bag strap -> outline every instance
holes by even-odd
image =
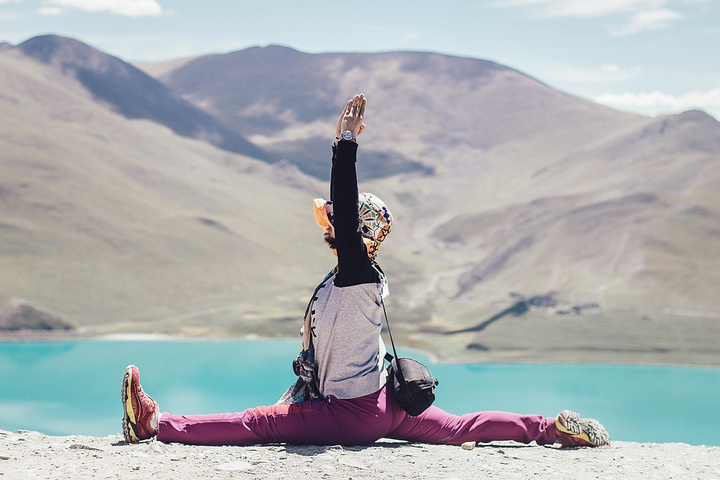
[[[398,376],[399,384],[403,390],[407,391],[408,393],[409,389],[405,382],[404,376],[400,364],[399,359],[394,343],[389,324],[388,318],[383,300],[381,296],[381,303],[386,324],[392,347],[395,360],[396,373]],[[385,358],[392,363],[393,356],[388,353],[387,352]]]
[[[382,294],[380,296],[383,313],[394,356],[396,369],[400,384],[407,392],[408,388],[405,383],[404,376],[401,369],[398,355],[394,343],[384,302]],[[384,273],[377,263],[373,262],[372,266],[378,273],[382,281],[385,277]],[[385,359],[392,363],[393,356],[386,352]]]
[[[395,347],[392,335],[390,328],[387,314],[383,299],[381,298],[381,303],[388,333],[391,343],[391,345],[393,350],[394,358],[399,358]],[[388,359],[389,353],[387,353],[385,358],[392,362],[392,356]]]

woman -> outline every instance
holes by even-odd
[[[391,229],[392,217],[384,203],[372,194],[358,194],[356,171],[357,138],[365,128],[363,121],[367,100],[359,93],[346,103],[337,124],[333,151],[330,201],[315,199],[315,221],[324,229],[324,241],[337,256],[338,264],[316,288],[306,312],[303,328],[303,350],[293,366],[300,379],[281,398],[277,405],[249,409],[244,412],[189,416],[161,413],[156,402],[141,389],[137,366],[128,366],[123,379],[122,398],[124,407],[123,430],[127,443],[156,437],[159,441],[209,445],[244,445],[283,442],[293,444],[358,445],[371,443],[382,437],[418,442],[460,444],[468,441],[483,442],[502,440],[543,444],[559,443],[563,446],[601,446],[609,443],[607,432],[596,420],[579,418],[577,413],[566,410],[554,418],[537,415],[522,415],[503,412],[483,412],[454,416],[432,406],[418,416],[410,416],[399,407],[386,383],[387,375],[384,364],[385,348],[380,336],[381,326],[382,296],[386,286],[385,277],[375,261],[379,246]]]

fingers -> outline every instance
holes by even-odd
[[[343,108],[342,113],[341,111],[341,116],[346,114],[350,111],[352,104],[353,99],[349,99],[351,100],[348,100]]]
[[[348,114],[351,108],[352,103],[352,99],[347,101],[338,119],[336,127],[336,137],[339,137],[341,133],[341,128],[343,117]]]
[[[355,95],[346,102],[337,124],[336,131],[336,138],[340,135],[343,130],[353,130],[358,136],[365,130],[365,125],[363,122],[367,100],[362,92]]]
[[[352,105],[350,113],[351,114],[357,117],[363,117],[366,103],[366,98],[365,100],[364,94],[360,93],[355,95],[352,99]]]

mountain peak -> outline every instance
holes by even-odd
[[[311,55],[289,47],[278,45],[268,45],[266,46],[255,46],[231,52],[225,55],[211,55],[206,57],[213,58],[218,57],[230,59],[234,59],[240,57],[247,59],[256,59],[265,62],[286,62],[305,57]],[[201,59],[204,57],[198,57]]]
[[[701,137],[706,135],[714,139],[720,131],[720,122],[710,115],[703,111],[699,110],[691,110],[676,114],[671,114],[658,117],[653,123],[656,127],[661,129],[661,133],[669,128],[685,131],[684,136],[688,138],[698,135]]]
[[[271,45],[250,47],[250,49],[255,49],[260,50],[266,53],[270,52],[305,53],[291,47],[286,46],[277,44],[269,44]]]
[[[180,135],[196,138],[210,138],[212,143],[223,149],[267,160],[268,155],[241,135],[230,131],[209,115],[176,95],[165,86],[135,67],[118,58],[102,52],[77,40],[55,35],[44,35],[29,39],[16,47],[25,55],[55,68],[65,75],[73,76],[97,99],[111,106],[116,112],[130,119],[145,118],[167,126]]]
[[[42,35],[39,35],[29,38],[17,46],[23,48],[36,47],[57,48],[65,46],[81,45],[87,48],[92,48],[85,44],[75,39],[54,34],[46,34]]]
[[[684,122],[699,122],[705,124],[716,124],[720,122],[712,116],[701,110],[693,109],[675,115],[679,121]]]
[[[33,37],[20,44],[16,47],[26,55],[36,59],[44,63],[66,67],[70,65],[74,66],[78,66],[90,64],[96,64],[104,60],[106,62],[108,58],[114,58],[95,49],[75,39],[50,34]]]
[[[13,48],[13,45],[7,42],[0,42],[0,52]]]

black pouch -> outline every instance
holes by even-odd
[[[418,361],[405,357],[399,358],[395,347],[383,298],[381,294],[380,298],[383,312],[394,355],[386,352],[385,359],[390,362],[388,381],[392,386],[396,402],[405,412],[412,416],[420,415],[435,401],[435,386],[439,384],[437,379],[433,377],[429,369]],[[384,274],[377,264],[372,264],[383,282]]]
[[[419,415],[427,409],[435,400],[435,395],[434,391],[435,387],[438,383],[437,379],[433,377],[430,371],[426,366],[419,362],[410,358],[393,358],[388,354],[391,359],[389,370],[390,379],[393,389],[396,401],[404,411],[410,415],[415,416]]]

